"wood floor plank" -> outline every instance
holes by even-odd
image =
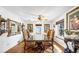
[[[20,43],[7,51],[6,53],[24,53],[24,42],[22,42]],[[54,45],[58,46],[58,47],[63,53],[64,49],[64,48],[56,42],[54,42]],[[54,46],[54,48],[55,48],[55,47]],[[49,47],[49,49],[50,49],[50,48]],[[26,53],[27,53],[27,52],[26,51]]]

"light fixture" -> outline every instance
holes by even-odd
[[[43,17],[45,16],[39,15],[38,16],[38,20],[47,20],[47,18]]]
[[[37,18],[33,17],[34,18],[30,20],[34,21],[43,21],[47,20],[47,18],[41,15],[37,15],[39,16]]]

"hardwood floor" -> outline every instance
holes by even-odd
[[[64,47],[63,47],[59,44],[56,42],[54,42],[54,50],[57,50],[53,52],[57,53],[64,53]]]
[[[6,53],[24,53],[24,42],[22,42],[20,43],[7,51]],[[63,53],[64,49],[63,47],[58,44],[59,43],[54,42],[54,52],[57,53]],[[51,53],[51,47],[48,48],[48,49],[43,52],[45,53]],[[33,51],[31,49],[28,51]],[[49,49],[50,49],[50,50],[49,51]],[[27,52],[26,51],[26,53],[27,53]]]
[[[22,42],[20,43],[7,51],[6,53],[24,53],[24,42]]]

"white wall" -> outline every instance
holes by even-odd
[[[19,41],[22,41],[23,39],[22,34],[17,34],[19,35],[16,35],[8,37],[0,36],[0,53],[5,52],[9,49],[13,47],[19,43]]]
[[[19,35],[16,35],[8,37],[5,35],[6,36],[2,35],[4,36],[0,36],[0,53],[5,52],[9,49],[13,47],[18,44],[18,41],[22,41],[23,39],[23,38],[22,34],[17,34]],[[5,9],[1,7],[0,8],[0,15],[2,15],[2,17],[6,19],[9,18],[12,20],[19,22],[23,22],[21,20],[17,15],[13,14]]]

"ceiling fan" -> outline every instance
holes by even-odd
[[[41,20],[47,20],[47,18],[41,15],[38,15],[38,18],[36,19]]]

